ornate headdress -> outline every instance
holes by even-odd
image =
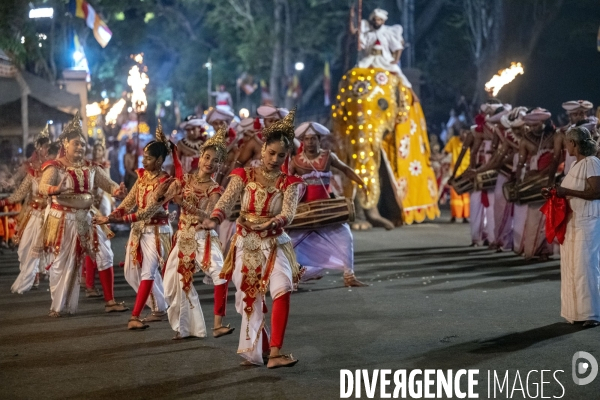
[[[156,141],[159,142],[163,143],[166,147],[169,155],[170,154],[171,154],[173,149],[172,148],[172,143],[168,140],[164,134],[162,127],[162,125],[160,119],[158,119],[157,127],[155,133]]]
[[[294,107],[284,118],[275,122],[268,127],[262,130],[263,136],[265,139],[265,141],[269,141],[270,138],[277,134],[281,134],[282,136],[287,138],[289,143],[293,142],[295,135],[295,130],[294,123],[295,115],[297,107]]]
[[[47,139],[50,141],[49,127],[48,123],[47,123],[44,129],[39,133],[35,139],[34,143],[36,144],[36,148],[38,142],[43,139]]]
[[[78,110],[70,122],[66,124],[59,138],[62,140],[68,140],[72,139],[76,136],[79,136],[83,141],[87,143],[87,138],[83,131],[82,126],[81,118]]]
[[[106,149],[106,141],[104,137],[100,139],[95,140],[94,147],[99,146],[100,146],[105,149]]]
[[[213,147],[217,154],[218,159],[222,161],[225,159],[227,152],[227,139],[228,129],[226,126],[222,126],[216,133],[203,144],[200,150],[201,156],[207,148]]]

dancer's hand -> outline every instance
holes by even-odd
[[[200,225],[198,226],[205,230],[211,230],[215,229],[218,225],[217,221],[213,219],[208,218],[203,221],[202,225]]]
[[[155,195],[157,199],[165,196],[170,186],[174,179],[174,178],[171,177],[160,183],[159,184],[154,190]]]
[[[98,225],[103,225],[109,223],[109,218],[104,216],[94,216],[92,219],[92,223]]]
[[[121,200],[123,200],[127,195],[128,191],[124,183],[122,182],[119,186],[119,188],[114,191],[113,196],[118,199]]]
[[[67,181],[66,183],[67,175],[65,175],[58,184],[57,186],[51,187],[50,194],[53,195],[59,195],[64,192],[69,188],[66,187]]]
[[[251,225],[251,229],[254,231],[263,231],[271,229],[275,229],[276,225],[276,221],[273,219],[270,220],[265,222],[261,224],[257,224]]]

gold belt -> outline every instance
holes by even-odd
[[[251,222],[249,223],[259,224],[263,223],[271,219],[273,217],[258,216],[253,214],[242,212],[241,211],[240,216],[240,217],[244,219],[246,221]]]

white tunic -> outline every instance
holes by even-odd
[[[403,29],[401,25],[392,25],[394,26],[383,25],[378,29],[374,29],[368,21],[363,20],[361,25],[360,38],[361,51],[358,64],[359,68],[381,68],[389,71],[399,76],[404,86],[411,87],[411,84],[402,72],[398,64],[394,63],[393,53],[404,48],[403,43]],[[378,40],[381,47],[381,55],[373,51]]]
[[[569,216],[565,239],[561,249],[561,316],[571,323],[575,321],[600,320],[600,200],[591,201],[572,197],[567,197],[572,211]],[[594,156],[590,156],[572,165],[561,186],[569,189],[581,191],[585,189],[587,177],[600,176],[600,160]]]

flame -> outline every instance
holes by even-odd
[[[147,105],[147,99],[144,91],[149,82],[149,78],[145,71],[140,69],[139,65],[135,65],[130,69],[127,83],[132,89],[131,101],[134,108],[137,113],[142,113],[146,111]],[[142,53],[132,57],[141,65],[143,61],[143,55]]]
[[[519,63],[512,62],[510,67],[499,71],[498,74],[494,75],[490,81],[485,84],[485,89],[487,92],[491,92],[493,96],[496,96],[503,87],[507,84],[511,82],[515,79],[517,75],[524,74],[524,70],[522,65],[519,61]]]
[[[105,119],[107,124],[112,125],[116,124],[117,118],[121,113],[126,103],[125,99],[120,99],[118,102],[113,105],[107,114]]]
[[[102,111],[98,102],[93,102],[95,103],[87,104],[86,107],[86,115],[87,117],[91,117],[100,115]]]

